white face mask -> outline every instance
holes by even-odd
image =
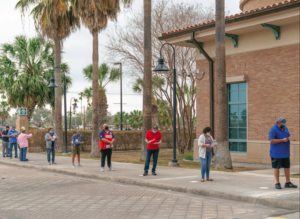
[[[210,136],[210,132],[207,132],[206,135]]]

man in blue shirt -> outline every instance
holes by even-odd
[[[77,154],[78,163],[78,167],[82,167],[82,165],[80,163],[80,145],[84,143],[82,140],[81,130],[78,130],[77,133],[75,133],[72,137],[72,167],[75,167],[74,163],[76,155]]]
[[[9,155],[11,160],[12,156],[12,149],[14,146],[15,152],[15,158],[19,157],[18,156],[17,151],[17,139],[16,137],[18,133],[19,132],[15,130],[15,126],[12,126],[12,129],[8,132],[9,142]]]
[[[272,168],[274,168],[274,173],[276,181],[275,188],[277,189],[281,189],[281,185],[279,181],[279,172],[280,168],[284,168],[285,178],[286,176],[286,182],[284,188],[297,188],[297,186],[292,184],[290,181],[290,142],[289,138],[291,137],[287,127],[285,126],[287,125],[286,120],[284,117],[280,117],[272,128],[271,128],[269,132],[270,150],[270,155],[272,163]]]

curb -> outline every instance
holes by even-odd
[[[43,171],[60,173],[68,175],[76,176],[86,178],[104,180],[120,183],[149,187],[159,189],[168,190],[185,193],[198,195],[216,198],[220,198],[229,200],[262,205],[275,208],[280,208],[292,210],[299,211],[299,204],[295,203],[295,202],[279,200],[258,198],[221,192],[207,190],[201,189],[194,189],[178,186],[157,183],[149,182],[123,177],[108,176],[102,175],[83,173],[71,171],[69,170],[55,169],[47,167],[42,167],[28,164],[16,163],[4,161],[0,161],[0,164],[15,166]]]

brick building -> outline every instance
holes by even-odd
[[[228,100],[228,121],[229,143],[233,162],[241,162],[270,164],[268,134],[270,127],[274,125],[278,117],[284,116],[289,123],[288,127],[292,135],[296,137],[296,141],[291,141],[291,165],[300,164],[299,155],[300,124],[299,97],[299,70],[299,36],[300,0],[289,0],[278,3],[278,0],[240,0],[241,13],[226,17],[226,75]],[[214,62],[215,55],[215,21],[209,21],[201,24],[191,24],[191,26],[163,33],[159,39],[178,46],[194,47],[198,44]],[[199,49],[196,65],[200,72],[206,72],[204,79],[197,82],[197,137],[201,134],[204,127],[211,125],[211,115],[216,118],[216,111],[210,112],[210,88],[214,90],[213,101],[216,110],[216,92],[215,80],[210,85],[210,79],[214,71],[209,75],[210,68],[209,61]],[[199,161],[198,152],[198,146],[195,145],[194,159]],[[214,120],[214,127],[216,127],[216,119]],[[217,133],[213,134],[217,137]]]

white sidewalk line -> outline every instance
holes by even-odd
[[[196,176],[190,176],[180,177],[166,178],[156,179],[146,180],[149,181],[162,181],[167,180],[180,179],[191,178],[200,177],[200,175]]]

